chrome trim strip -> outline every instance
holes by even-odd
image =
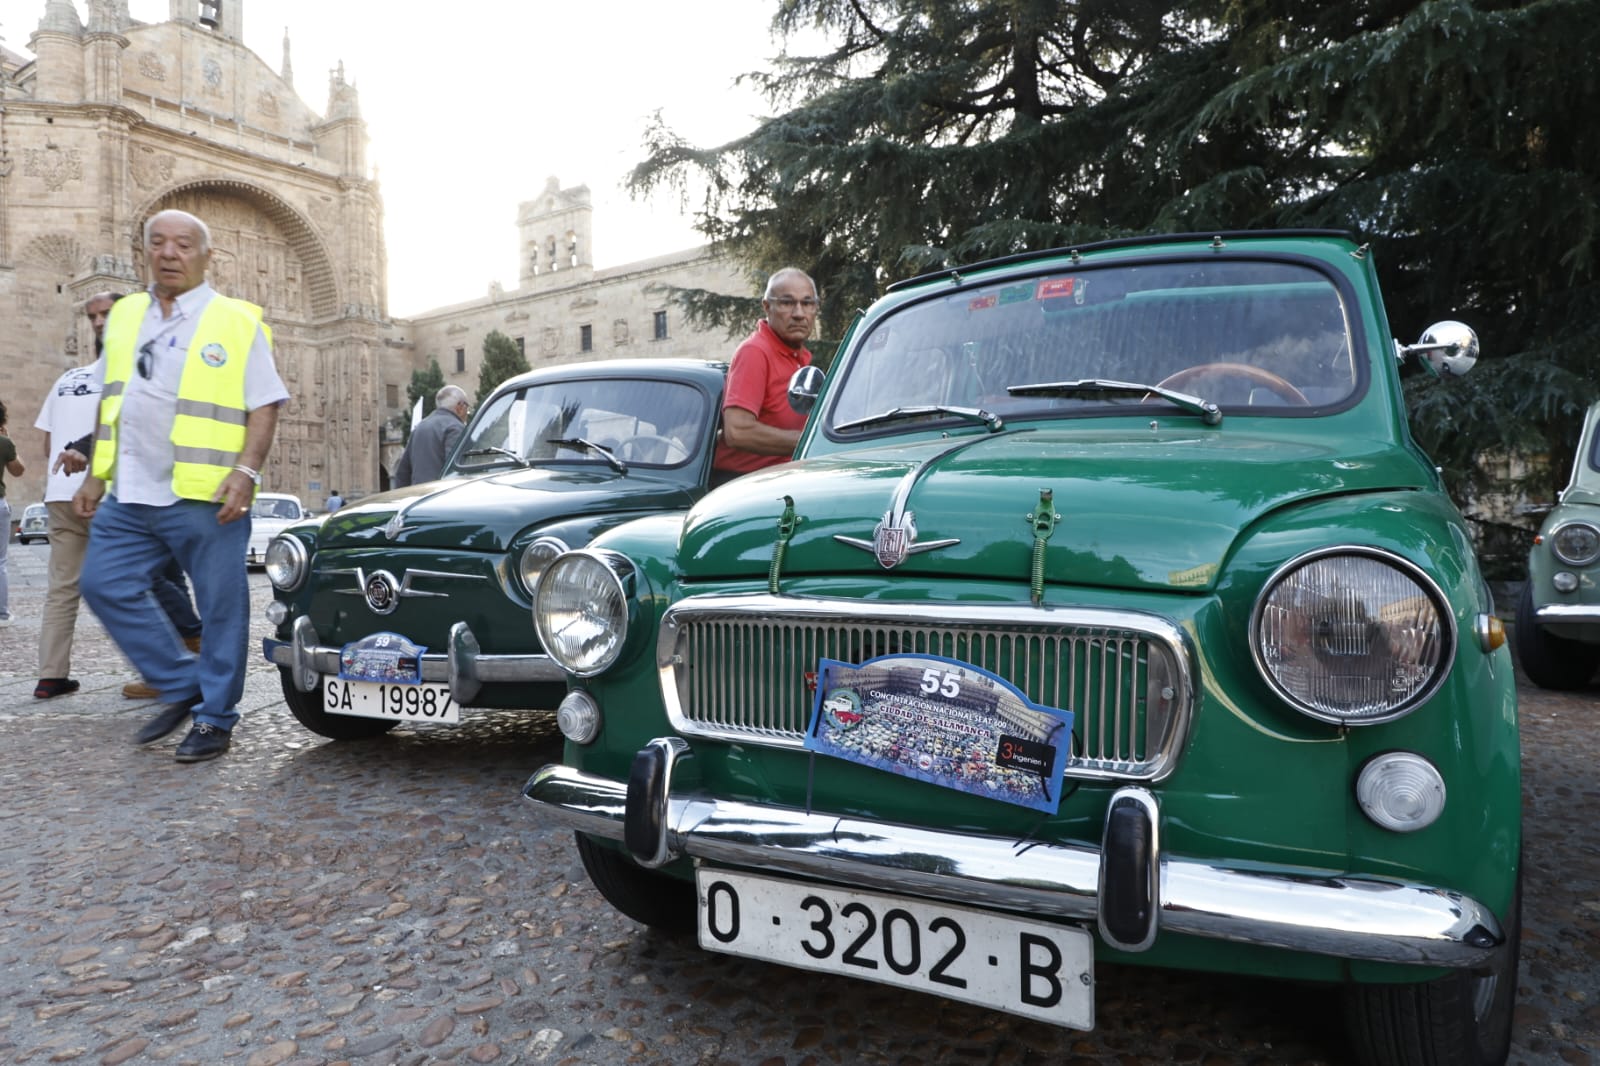
[[[1165,713],[1174,719],[1162,752],[1146,754],[1145,764],[1115,759],[1115,745],[1126,740],[1116,733],[1122,722],[1108,720],[1105,706],[1070,708],[1080,715],[1098,713],[1094,726],[1097,748],[1071,757],[1064,776],[1083,779],[1160,781],[1172,773],[1184,748],[1196,701],[1194,660],[1185,631],[1164,617],[1137,611],[1024,604],[969,604],[869,601],[767,594],[763,593],[692,596],[669,606],[657,632],[658,682],[668,720],[678,734],[798,750],[804,747],[804,728],[792,729],[774,721],[760,727],[750,722],[718,721],[690,714],[681,700],[676,671],[687,664],[680,648],[684,624],[735,619],[776,626],[836,623],[846,627],[897,626],[940,633],[961,630],[1003,630],[1011,626],[1029,635],[1074,636],[1074,630],[1134,634],[1164,648],[1174,676]],[[755,705],[764,699],[756,679],[747,675],[737,685],[740,701]],[[1102,648],[1099,668],[1110,675],[1115,649]],[[759,672],[770,676],[774,664],[763,661]]]
[[[417,576],[456,580],[485,581],[490,580],[486,575],[454,573],[421,569],[407,569],[399,583],[398,596],[404,598],[448,598],[450,593],[421,591],[411,588],[413,576]],[[334,588],[333,592],[337,594],[365,596],[366,575],[362,567],[324,570],[322,574],[328,576],[355,575],[356,587],[352,589]]]
[[[669,797],[670,839],[677,853],[739,866],[1038,916],[1093,922],[1097,914],[1098,848],[1086,844],[1033,844],[982,835],[874,822],[842,815],[696,796]],[[1241,870],[1169,854],[1160,859],[1160,931],[1368,961],[1460,968],[1482,966],[1504,939],[1498,919],[1478,901],[1437,886],[1312,869]],[[525,799],[538,806],[541,817],[598,837],[621,841],[627,785],[559,765],[547,765],[532,775],[522,791]]]
[[[1600,623],[1600,604],[1584,604],[1554,603],[1535,607],[1535,619],[1540,622],[1559,623]]]

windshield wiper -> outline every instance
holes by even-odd
[[[1219,425],[1222,421],[1222,413],[1217,404],[1192,395],[1164,388],[1160,386],[1103,379],[1082,379],[1082,380],[1007,386],[1006,391],[1011,396],[1047,396],[1078,397],[1091,399],[1135,395],[1156,395],[1182,409],[1199,416],[1207,425]]]
[[[875,415],[839,424],[833,427],[835,431],[843,431],[931,415],[948,415],[987,426],[990,433],[999,432],[1005,427],[1003,421],[998,415],[980,408],[939,405],[919,405],[893,408]]]
[[[579,448],[597,453],[619,474],[626,474],[628,470],[626,464],[614,456],[611,449],[585,438],[577,437],[548,439],[543,443],[572,448]]]
[[[493,455],[502,456],[524,466],[528,465],[528,461],[522,456],[513,451],[497,446],[488,446],[469,450],[460,455],[464,459],[478,456]]]

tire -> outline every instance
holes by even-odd
[[[321,736],[340,741],[369,739],[389,732],[398,723],[394,721],[327,714],[322,707],[323,691],[321,683],[311,692],[302,692],[295,686],[288,668],[280,667],[280,681],[285,700],[292,714],[304,727]]]
[[[1345,1021],[1350,1041],[1362,1066],[1502,1066],[1508,1056],[1516,994],[1520,944],[1521,865],[1506,925],[1507,938],[1484,971],[1459,971],[1430,982],[1400,985],[1348,985],[1345,994]]]
[[[693,883],[640,867],[621,852],[605,845],[582,833],[574,833],[583,866],[595,887],[610,904],[626,916],[647,926],[671,933],[686,933],[694,931],[696,924],[695,888]]]
[[[1572,691],[1586,687],[1600,662],[1600,649],[1593,645],[1557,636],[1546,631],[1536,621],[1531,582],[1525,582],[1519,601],[1513,633],[1513,641],[1521,667],[1528,678],[1541,688],[1557,691]]]

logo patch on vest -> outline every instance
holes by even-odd
[[[200,352],[201,359],[210,367],[219,368],[225,364],[228,357],[225,348],[220,344],[213,342],[205,345]]]

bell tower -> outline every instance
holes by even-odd
[[[244,0],[169,0],[170,21],[197,24],[224,38],[243,41],[243,10]]]
[[[539,196],[518,206],[518,228],[521,248],[519,282],[523,289],[575,284],[588,281],[593,277],[592,228],[592,203],[590,189],[584,185],[562,189],[557,177],[551,176]]]

